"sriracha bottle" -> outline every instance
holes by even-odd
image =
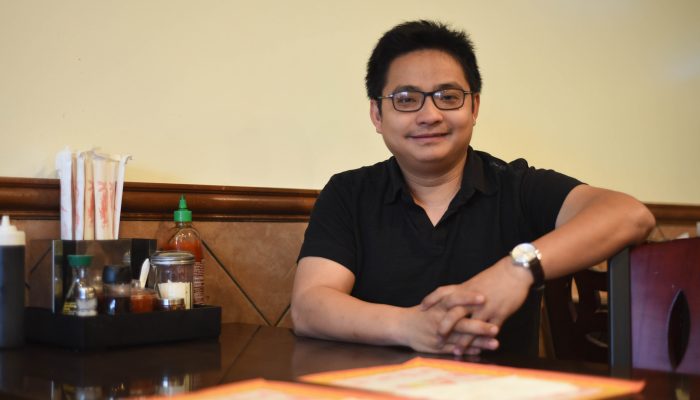
[[[184,195],[182,195],[179,201],[179,209],[174,212],[175,227],[173,229],[173,233],[165,247],[166,250],[178,250],[190,252],[195,258],[194,266],[193,289],[193,303],[199,305],[205,304],[204,293],[204,276],[203,253],[202,243],[199,232],[192,226],[192,212],[188,210]]]

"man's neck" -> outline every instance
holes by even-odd
[[[436,225],[445,213],[450,203],[460,188],[463,177],[464,166],[466,162],[466,156],[462,160],[445,171],[427,173],[420,171],[412,171],[402,168],[403,175],[408,187],[415,202],[425,210],[433,224]]]

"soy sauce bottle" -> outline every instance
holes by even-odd
[[[131,285],[132,276],[130,265],[106,265],[103,270],[102,281],[103,279],[103,299],[101,312],[108,315],[115,315],[129,312],[130,307]]]

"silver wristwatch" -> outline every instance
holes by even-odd
[[[531,243],[521,243],[513,248],[510,254],[513,265],[516,266],[528,269],[531,273],[533,277],[532,289],[539,290],[544,287],[544,273],[541,264],[541,254],[537,248]]]

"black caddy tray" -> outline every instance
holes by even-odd
[[[204,305],[189,310],[167,311],[157,311],[145,313],[130,313],[115,315],[99,315],[92,317],[82,317],[54,314],[48,309],[29,307],[25,308],[25,336],[28,341],[51,344],[78,350],[87,350],[168,342],[195,339],[217,338],[221,330],[221,307]]]

